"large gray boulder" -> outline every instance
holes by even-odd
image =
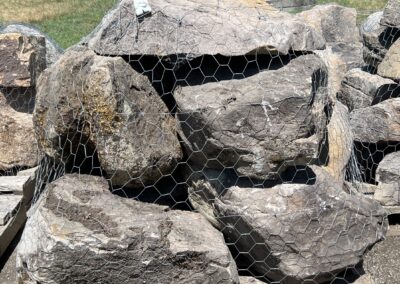
[[[398,0],[389,0],[384,10],[383,15],[381,20],[381,24],[385,26],[400,28],[400,1]]]
[[[27,36],[39,36],[45,38],[46,52],[46,63],[47,67],[51,65],[56,62],[63,52],[62,48],[59,47],[57,43],[56,43],[46,34],[42,32],[35,27],[24,24],[10,24],[0,29],[0,33],[20,33]]]
[[[390,99],[375,105],[366,108],[354,110],[350,115],[350,121],[355,141],[367,143],[373,143],[393,141],[400,141],[400,98],[396,98],[394,99]]]
[[[110,194],[106,180],[100,177],[84,175],[67,175],[48,185],[32,211],[17,249],[17,267],[20,283],[79,283],[194,283],[239,283],[236,266],[220,232],[215,229],[198,213],[175,210],[171,211],[168,207],[126,199]]]
[[[302,165],[309,163],[318,157],[320,144],[323,139],[323,134],[326,124],[326,117],[323,109],[328,103],[326,88],[327,82],[327,72],[324,63],[314,55],[305,55],[292,60],[286,65],[275,70],[263,71],[243,79],[214,82],[198,85],[178,86],[174,93],[178,108],[177,116],[180,120],[186,147],[190,155],[190,160],[197,165],[204,165],[209,168],[221,169],[225,167],[234,167],[240,175],[261,179],[277,177],[280,171],[290,164]]]
[[[6,34],[0,34],[0,86],[12,88],[15,87],[30,87],[35,86],[37,79],[46,66],[45,49],[45,38],[38,36],[28,36],[18,33],[10,33]]]
[[[295,19],[289,14],[277,11],[264,1],[208,0],[148,0],[146,9],[138,9],[135,14],[136,1],[131,0],[123,0],[105,16],[99,25],[82,43],[86,44],[98,54],[115,55],[150,55],[161,56],[177,55],[189,58],[200,56],[205,54],[214,55],[219,54],[227,56],[243,55],[256,52],[267,54],[274,53],[287,54],[289,50],[302,51],[307,51],[324,48],[325,41],[313,28],[301,21]]]
[[[58,61],[45,71],[38,82],[36,106],[34,113],[34,123],[40,150],[57,161],[80,168],[79,158],[90,158],[97,155],[100,165],[114,186],[122,186],[142,187],[148,183],[154,184],[161,176],[171,172],[182,155],[180,144],[177,135],[177,124],[165,105],[146,77],[134,71],[122,58],[97,56],[94,52],[83,47],[68,51]]]
[[[33,126],[32,115],[30,114],[18,112],[8,105],[6,99],[0,90],[0,172],[9,171],[15,169],[27,167],[34,167],[38,161],[37,143]]]
[[[212,197],[204,200],[213,210],[214,218],[219,224],[228,242],[247,259],[249,267],[259,275],[263,275],[280,283],[301,283],[308,278],[316,283],[322,283],[334,277],[334,275],[347,267],[352,267],[360,262],[366,249],[378,241],[384,238],[388,225],[385,210],[374,200],[355,193],[350,194],[343,190],[343,183],[337,183],[334,178],[323,169],[316,167],[311,167],[317,177],[315,183],[311,185],[299,184],[283,184],[268,188],[242,188],[237,186],[231,187],[220,193],[211,190],[206,196],[197,191],[198,195]]]
[[[380,76],[371,74],[360,69],[351,69],[345,76],[342,82],[341,88],[338,94],[338,99],[348,107],[350,111],[361,108],[370,107],[375,98],[379,101],[389,98],[397,85],[393,80],[380,77]]]

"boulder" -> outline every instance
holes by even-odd
[[[393,284],[397,283],[400,278],[400,250],[398,250],[400,243],[400,236],[390,236],[385,240],[375,245],[371,249],[364,257],[363,266],[365,272],[369,274],[373,284]]]
[[[378,68],[378,72],[377,72],[380,76],[392,79],[398,81],[400,81],[400,39],[398,39],[390,48],[386,54],[383,60],[379,65]]]
[[[350,115],[350,121],[355,141],[367,143],[374,143],[392,141],[400,141],[400,98],[396,98],[394,99],[390,99],[375,105],[361,109],[354,110]]]
[[[363,40],[364,45],[363,52],[363,56],[365,63],[375,68],[381,63],[387,51],[390,47],[400,36],[400,31],[398,28],[382,26],[380,23],[383,16],[383,12],[378,12],[369,16],[366,20],[362,25],[360,29]]]
[[[375,284],[375,283],[372,279],[372,278],[369,274],[365,274],[361,276],[352,283],[355,284]]]
[[[302,21],[297,20],[290,14],[278,11],[264,1],[253,0],[249,1],[223,0],[218,1],[210,0],[182,0],[178,1],[168,0],[147,0],[147,13],[133,13],[135,1],[131,0],[122,0],[117,6],[106,15],[96,29],[81,42],[99,54],[114,55],[153,55],[158,57],[171,56],[176,57],[176,55],[188,59],[206,54],[211,55],[235,56],[253,53],[264,54],[276,53],[287,54],[290,50],[299,51],[307,51],[324,48],[325,41],[314,29]]]
[[[366,249],[378,241],[384,238],[388,227],[386,212],[374,199],[366,198],[359,194],[350,194],[344,191],[342,183],[337,183],[333,177],[324,170],[313,165],[312,169],[316,175],[315,183],[310,185],[302,184],[283,184],[268,188],[243,188],[235,186],[227,189],[222,194],[214,193],[217,198],[206,200],[214,209],[214,218],[219,222],[228,244],[234,245],[236,250],[247,259],[248,268],[258,275],[263,275],[280,283],[301,283],[308,278],[316,283],[322,283],[332,278],[337,273],[360,262]]]
[[[353,8],[349,8],[334,4],[329,4],[325,5],[318,5],[309,10],[304,11],[296,15],[301,20],[309,24],[322,34],[328,44],[334,42],[337,43],[349,43],[360,42],[359,30],[357,26],[357,11]]]
[[[380,23],[385,26],[394,27],[400,28],[400,0],[389,0],[384,10],[382,18]]]
[[[379,164],[376,171],[376,179],[378,183],[377,191],[375,191],[374,198],[379,201],[382,205],[391,206],[400,206],[400,152],[395,152],[385,156],[383,160]]]
[[[28,87],[35,86],[37,78],[46,67],[45,48],[45,40],[43,37],[33,36],[28,36],[18,33],[11,33],[7,34],[0,34],[0,87]]]
[[[377,12],[370,14],[361,25],[360,28],[360,33],[362,34],[370,32],[378,29],[381,27],[380,22],[382,18],[383,14],[383,11],[377,11]]]
[[[276,178],[285,167],[291,164],[302,165],[307,164],[318,157],[320,144],[323,139],[323,134],[326,124],[326,117],[323,109],[328,103],[326,88],[327,82],[327,72],[324,64],[316,55],[305,55],[290,61],[287,65],[260,72],[242,79],[178,86],[174,93],[178,108],[177,116],[181,124],[183,138],[192,163],[210,168],[219,169],[226,167],[234,167],[240,175],[259,179]]]
[[[46,34],[42,32],[35,27],[24,24],[10,24],[0,29],[0,33],[18,33],[22,34],[26,36],[37,36],[45,38],[46,52],[46,65],[49,66],[56,62],[63,52],[62,48],[59,47],[57,43],[56,43]]]
[[[0,172],[6,172],[18,168],[33,167],[38,163],[37,143],[33,126],[32,115],[25,113],[17,112],[6,103],[6,99],[0,91]]]
[[[385,156],[383,160],[380,162],[378,167],[376,171],[376,180],[380,183],[400,183],[400,152],[395,152]]]
[[[58,61],[45,71],[38,82],[36,106],[34,113],[34,122],[40,150],[57,161],[73,167],[81,167],[82,159],[97,157],[101,168],[114,185],[121,186],[143,187],[147,183],[153,184],[163,175],[169,174],[174,168],[182,153],[177,135],[177,123],[146,77],[133,70],[122,58],[97,56],[94,52],[83,47],[69,50]],[[95,166],[90,162],[90,171]]]
[[[342,82],[342,86],[338,94],[338,99],[348,107],[350,111],[371,106],[371,105],[376,97],[380,102],[386,98],[390,98],[393,91],[397,85],[394,81],[371,74],[360,69],[352,69],[347,73]]]
[[[100,177],[73,174],[65,176],[49,184],[32,210],[17,249],[17,270],[20,283],[38,282],[43,283],[225,283],[239,283],[236,266],[220,232],[213,228],[200,214],[186,211],[172,210],[165,206],[141,202],[112,195],[109,190],[107,181]]]

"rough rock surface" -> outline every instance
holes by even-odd
[[[375,105],[366,108],[354,110],[350,115],[350,121],[355,141],[361,142],[374,143],[385,141],[400,141],[400,98],[396,98],[394,99],[390,99]]]
[[[379,183],[400,183],[400,152],[395,152],[385,156],[383,160],[380,162],[376,172],[376,178]]]
[[[32,119],[32,115],[15,111],[14,109],[7,105],[6,100],[2,93],[0,91],[0,171],[6,171],[21,167],[34,167],[37,163],[38,156],[37,155],[37,144]]]
[[[385,156],[383,160],[380,162],[376,171],[376,179],[378,182],[378,186],[376,192],[375,190],[374,198],[384,205],[389,206],[396,206],[400,205],[400,152],[395,152]]]
[[[11,33],[7,34],[0,34],[0,86],[5,87],[28,87],[35,86],[36,81],[41,72],[45,69],[46,65],[45,50],[45,40],[43,37],[33,36],[26,36],[19,33]]]
[[[271,188],[249,188],[231,187],[218,198],[208,200],[213,205],[215,217],[218,221],[228,242],[234,244],[237,250],[248,257],[248,263],[254,271],[281,283],[301,283],[305,279],[312,279],[318,283],[322,283],[332,278],[334,274],[350,266],[356,265],[360,260],[365,250],[385,236],[388,226],[385,210],[374,200],[361,195],[349,194],[344,191],[341,183],[336,183],[330,174],[321,168],[311,167],[317,176],[316,181],[314,185],[296,184],[284,184],[275,186]]]
[[[301,20],[303,20],[309,24],[322,34],[327,43],[333,42],[338,43],[349,43],[360,42],[359,30],[357,26],[357,13],[356,9],[333,4],[329,4],[327,5],[318,5],[309,10],[307,10],[296,15]]]
[[[25,24],[10,24],[0,29],[0,33],[19,33],[23,34],[27,36],[36,36],[45,37],[46,51],[46,63],[47,67],[51,65],[56,62],[63,52],[63,50],[47,35],[36,28],[32,26]]]
[[[76,154],[86,158],[97,154],[100,165],[114,185],[136,186],[141,187],[147,183],[153,183],[164,174],[170,173],[182,155],[177,135],[177,123],[146,77],[135,72],[123,59],[98,56],[92,51],[81,47],[67,52],[53,65],[44,72],[38,83],[34,122],[40,149],[58,161],[70,163],[71,154]],[[80,153],[83,144],[85,149]]]
[[[49,185],[36,204],[28,221],[17,249],[17,269],[20,282],[30,280],[42,283],[172,283],[239,283],[236,266],[220,232],[213,228],[200,214],[178,210],[170,211],[168,207],[140,202],[115,196],[109,192],[107,181],[100,177],[81,175],[67,175]]]
[[[104,17],[102,22],[83,42],[99,54],[118,55],[148,55],[165,56],[179,54],[189,58],[205,54],[213,55],[218,54],[229,56],[242,55],[256,52],[261,53],[279,52],[286,55],[289,50],[304,51],[324,48],[325,40],[312,28],[303,22],[296,20],[289,14],[277,11],[264,1],[252,0],[248,1],[224,0],[219,1],[209,0],[147,0],[152,12],[138,16],[133,12],[134,0],[124,0]]]
[[[328,132],[329,154],[329,159],[325,169],[336,179],[339,183],[344,181],[346,167],[352,154],[353,144],[353,134],[351,131],[350,120],[348,108],[339,102],[337,102],[333,108],[332,114],[331,118],[327,127]]]
[[[398,39],[389,49],[380,65],[378,67],[378,74],[383,77],[389,78],[398,81],[400,81],[400,39]]]
[[[324,108],[327,103],[327,72],[324,63],[314,55],[305,55],[292,60],[286,65],[275,70],[264,71],[243,79],[237,80],[214,82],[198,85],[180,86],[176,89],[174,94],[178,107],[178,115],[188,150],[191,154],[190,158],[195,163],[205,165],[210,168],[234,167],[240,175],[261,179],[273,178],[288,165],[292,163],[299,165],[309,163],[318,156],[320,144],[323,138],[323,133],[326,123]]]
[[[364,270],[369,274],[372,279],[374,284],[396,284],[400,278],[400,251],[398,248],[400,244],[400,236],[390,236],[385,240],[377,244],[365,255],[363,265]]]
[[[360,32],[361,34],[371,32],[371,31],[379,29],[381,27],[380,22],[382,18],[383,14],[383,11],[380,11],[373,13],[367,17],[367,19],[361,24],[360,28]]]
[[[381,20],[381,24],[385,26],[394,27],[400,28],[400,0],[389,0],[384,10],[382,19]]]
[[[370,107],[376,97],[380,102],[386,98],[391,96],[390,92],[398,85],[394,81],[371,74],[360,69],[352,69],[347,73],[342,82],[342,86],[338,94],[338,99],[348,107],[350,111],[361,108]]]

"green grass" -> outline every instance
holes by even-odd
[[[28,23],[38,27],[56,41],[61,47],[66,48],[71,46],[79,41],[83,37],[92,31],[101,20],[107,11],[113,7],[117,0],[0,0],[0,7],[2,7],[0,14],[0,22],[6,23],[11,22],[19,22]]]

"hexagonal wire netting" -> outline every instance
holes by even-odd
[[[5,130],[23,133],[11,143],[28,143],[39,150],[27,158],[23,148],[7,155],[23,160],[11,167],[4,163],[2,175],[14,175],[21,170],[38,165],[33,203],[18,249],[17,264],[20,283],[115,283],[259,283],[351,283],[366,270],[362,267],[363,256],[375,243],[384,239],[388,226],[387,213],[381,205],[398,205],[398,152],[400,148],[398,81],[381,77],[378,68],[392,44],[400,37],[400,29],[366,23],[361,27],[362,39],[328,41],[324,29],[298,16],[279,11],[261,1],[216,1],[122,0],[111,10],[94,31],[43,71],[36,81],[36,87],[2,87]],[[354,17],[349,20],[355,26],[330,33],[345,34],[356,28]],[[364,62],[353,58],[357,47],[359,54],[364,48]],[[33,128],[28,122],[33,117]]]

